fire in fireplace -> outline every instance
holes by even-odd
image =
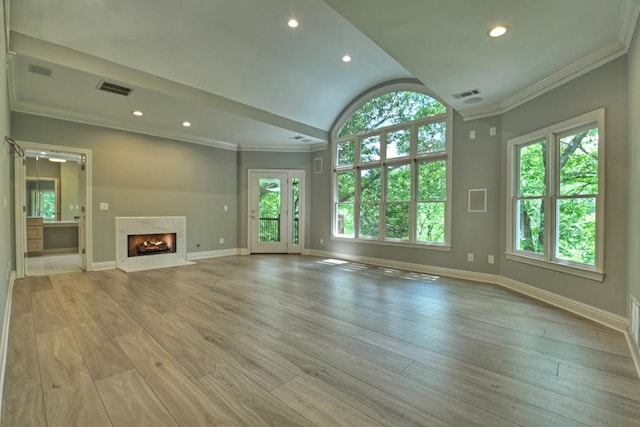
[[[131,257],[170,253],[176,253],[177,248],[176,247],[176,233],[165,233],[163,234],[154,234],[132,235],[128,235],[128,256]]]

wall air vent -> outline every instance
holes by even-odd
[[[470,90],[456,94],[453,94],[453,97],[457,99],[460,99],[469,97],[481,94],[479,89],[472,89],[474,90]]]
[[[35,74],[42,75],[47,77],[51,77],[52,73],[52,69],[30,63],[28,65],[28,71]]]
[[[133,90],[133,89],[112,83],[107,82],[105,81],[101,81],[97,89],[104,91],[125,96],[128,96]]]

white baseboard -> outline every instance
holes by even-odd
[[[626,318],[590,305],[576,301],[566,297],[502,276],[497,276],[499,279],[499,285],[547,303],[616,330],[622,333],[627,332],[627,320]]]
[[[89,271],[96,271],[111,270],[116,269],[116,262],[114,261],[109,261],[107,262],[92,263]]]
[[[228,256],[239,255],[244,255],[243,250],[239,248],[229,249],[212,251],[208,251],[189,253],[187,255],[187,260],[196,260],[212,258]]]
[[[624,334],[631,352],[632,357],[635,365],[638,376],[640,379],[640,349],[635,343],[629,330],[625,330]]]
[[[311,250],[310,254],[315,256],[335,258],[392,268],[414,271],[434,275],[439,275],[456,278],[476,281],[498,285],[568,311],[616,330],[623,333],[627,332],[627,319],[623,317],[587,304],[582,303],[560,295],[499,275],[480,273],[470,271],[446,268],[374,258],[345,254],[337,254],[323,251]]]
[[[9,326],[10,328],[11,313],[13,288],[16,277],[16,272],[12,271],[10,275],[7,290],[7,296],[4,315],[1,332],[0,345],[0,415],[2,412],[2,408],[4,385],[8,348]]]

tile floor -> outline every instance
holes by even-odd
[[[57,254],[55,255],[47,255],[39,257],[32,257],[26,258],[26,274],[29,276],[36,276],[75,272],[82,271],[80,267],[81,263],[80,254]]]

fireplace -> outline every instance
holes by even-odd
[[[170,253],[175,253],[177,250],[176,233],[164,233],[160,234],[135,234],[127,236],[128,244],[128,257],[143,256]]]
[[[116,264],[119,269],[129,272],[160,268],[188,265],[193,263],[187,260],[186,217],[116,217]]]

